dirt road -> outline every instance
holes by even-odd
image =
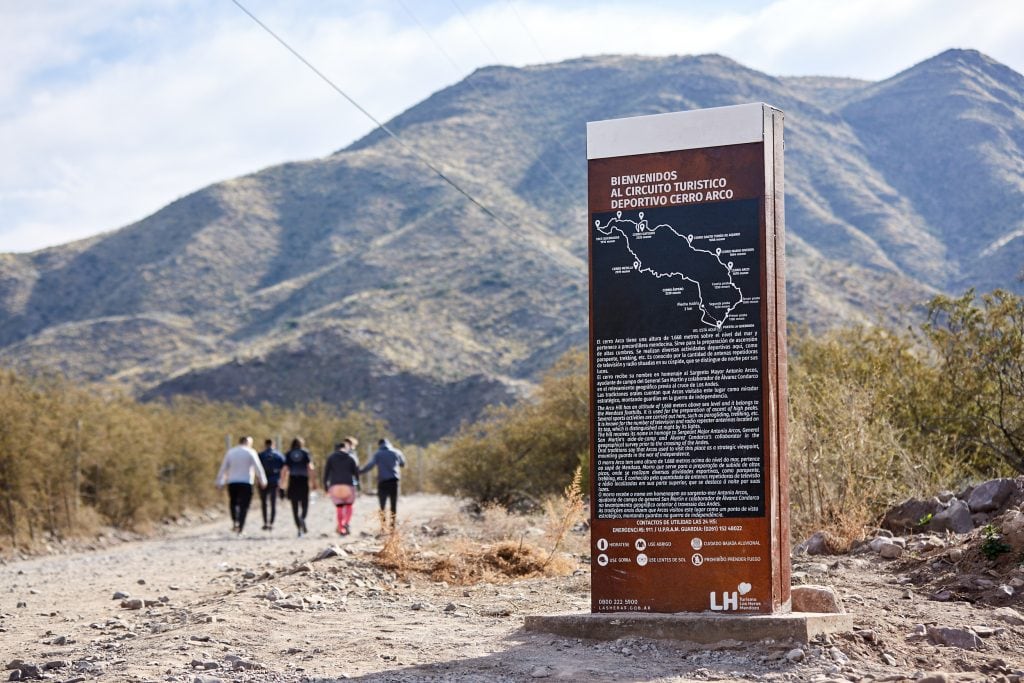
[[[947,671],[947,680],[1014,680],[1024,666],[1022,629],[991,609],[957,601],[938,603],[910,589],[894,567],[871,555],[800,561],[795,566],[798,580],[835,585],[855,619],[858,631],[839,638],[805,645],[766,642],[709,649],[671,641],[628,640],[597,642],[523,632],[523,615],[589,610],[589,572],[584,562],[569,576],[451,586],[419,574],[397,575],[372,563],[380,547],[373,499],[363,497],[358,503],[351,537],[340,538],[333,533],[333,507],[317,499],[309,512],[310,534],[298,539],[286,510],[271,533],[260,531],[258,504],[250,513],[249,532],[240,538],[231,533],[225,517],[167,529],[157,537],[99,549],[8,562],[0,567],[0,652],[15,677],[41,676],[58,681],[290,681],[352,679],[370,681],[525,681],[537,679],[651,681],[770,680],[916,680],[931,671]],[[407,553],[435,557],[454,552],[494,532],[494,522],[460,514],[458,502],[442,496],[404,496],[400,514]],[[929,625],[981,632],[978,649],[934,645],[919,633]],[[519,536],[537,533],[522,520]]]

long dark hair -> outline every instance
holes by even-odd
[[[291,446],[291,450],[296,450],[304,448],[304,440],[300,437],[296,436],[292,441]]]

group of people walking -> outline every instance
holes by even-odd
[[[263,452],[254,451],[252,436],[245,436],[225,454],[215,482],[219,490],[227,485],[233,530],[237,535],[243,532],[254,486],[258,483],[264,531],[271,531],[275,522],[278,498],[287,498],[291,504],[293,518],[299,538],[308,532],[306,520],[315,470],[313,458],[301,437],[295,437],[288,452],[283,454],[275,448],[273,440],[265,439]],[[377,450],[365,466],[360,467],[357,453],[358,441],[355,437],[346,437],[327,458],[322,475],[323,489],[336,508],[336,527],[339,535],[348,535],[361,474],[377,468],[378,496],[383,523],[394,525],[396,518],[400,476],[400,469],[406,465],[405,456],[386,439],[380,439]],[[390,521],[384,516],[388,505],[390,509]]]

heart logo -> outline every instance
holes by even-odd
[[[738,585],[738,591],[740,595],[746,595],[752,588],[751,583],[744,582]]]

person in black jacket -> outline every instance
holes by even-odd
[[[314,466],[311,454],[304,446],[304,440],[300,437],[295,437],[291,444],[291,448],[286,455],[286,464],[283,473],[288,497],[292,505],[293,517],[300,537],[308,531],[305,520],[308,510],[310,489],[314,470]]]
[[[354,437],[349,437],[336,445],[336,450],[328,457],[324,469],[323,479],[324,489],[336,507],[337,534],[344,536],[350,534],[350,524],[359,481],[359,466],[356,450],[358,440]]]

